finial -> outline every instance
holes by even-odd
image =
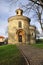
[[[18,15],[22,15],[23,11],[23,10],[19,8],[19,9],[16,10],[16,14]]]

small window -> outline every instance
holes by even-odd
[[[17,13],[18,15],[18,12]]]
[[[19,25],[19,27],[22,28],[22,24],[20,20]]]
[[[33,32],[32,35],[33,37]]]
[[[21,14],[22,16],[22,11]]]
[[[35,33],[32,33],[32,36],[35,37]]]

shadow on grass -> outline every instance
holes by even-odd
[[[36,39],[36,44],[43,44],[43,40],[38,39],[37,41]]]

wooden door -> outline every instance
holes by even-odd
[[[22,35],[19,35],[19,42],[22,42]]]

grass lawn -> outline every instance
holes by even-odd
[[[43,50],[43,42],[41,43],[32,44],[32,46],[38,48],[42,48]]]
[[[0,46],[0,65],[25,65],[25,61],[19,50],[16,45],[2,45],[4,46]]]

